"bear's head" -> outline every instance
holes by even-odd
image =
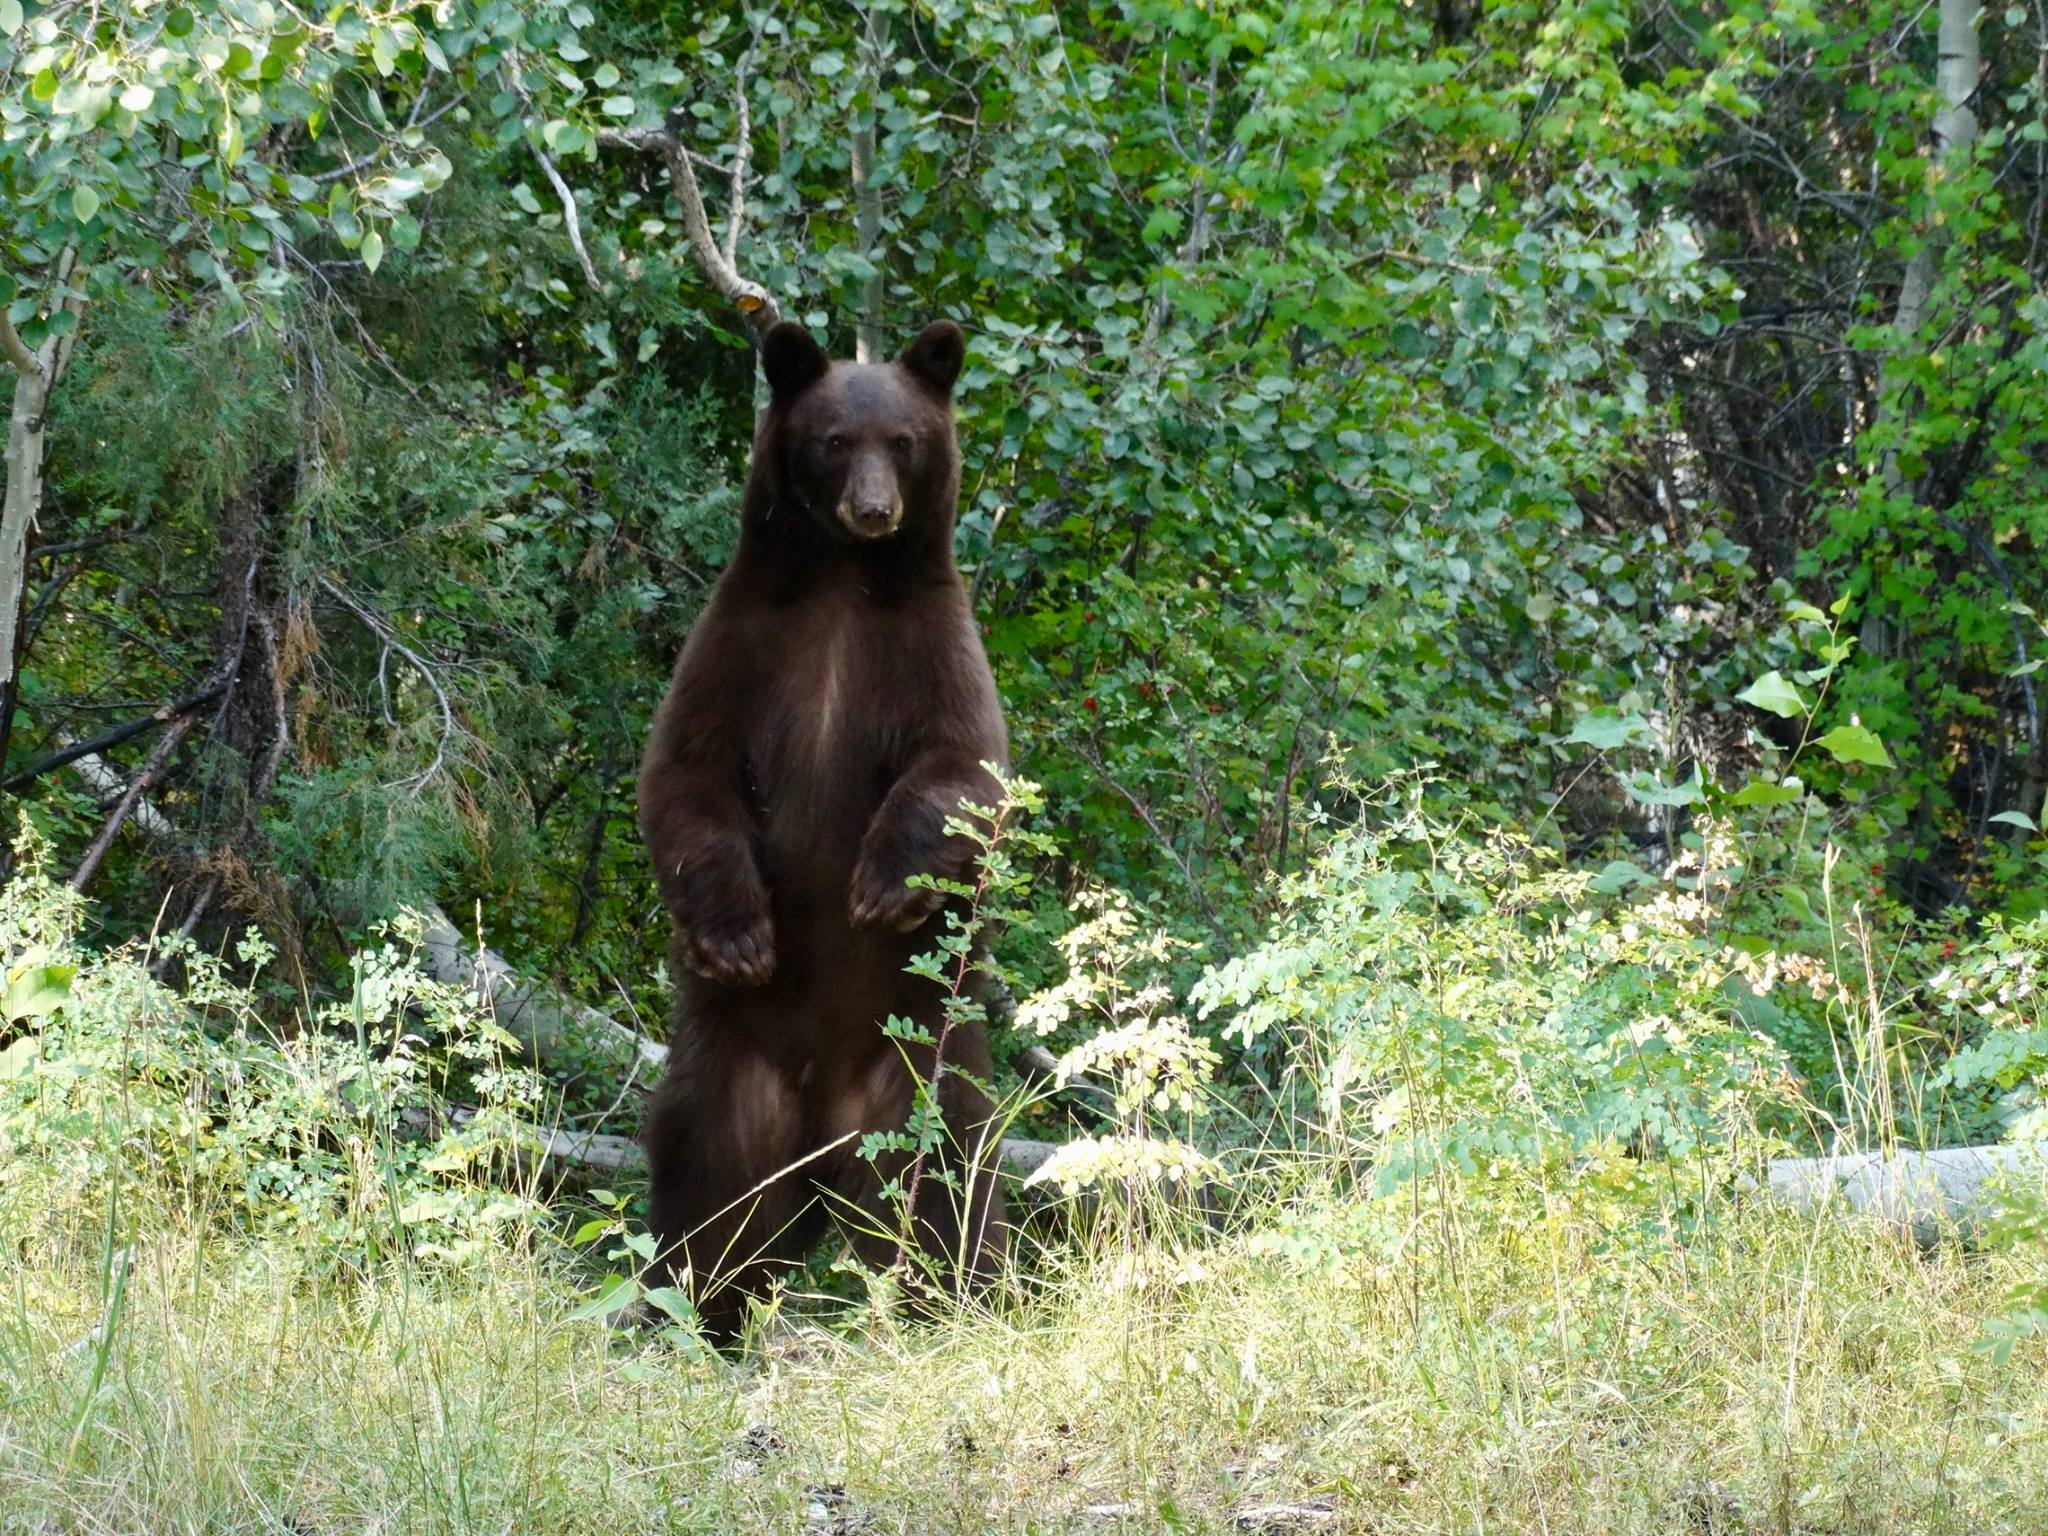
[[[786,320],[771,328],[762,341],[761,365],[773,393],[769,432],[785,499],[834,541],[877,541],[921,525],[944,525],[926,530],[949,532],[958,486],[959,463],[951,400],[964,358],[963,333],[950,321],[933,322],[893,363],[867,365],[830,360],[804,327]]]

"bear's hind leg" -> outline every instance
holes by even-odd
[[[914,1301],[939,1293],[976,1292],[997,1276],[1008,1237],[1006,1211],[997,1180],[998,1144],[991,1103],[975,1082],[955,1071],[942,1077],[938,1093],[943,1125],[940,1142],[917,1173],[911,1154],[890,1151],[870,1161],[851,1152],[839,1161],[830,1182],[833,1211],[862,1261],[876,1271],[893,1265],[902,1246],[903,1203],[916,1185],[906,1288]],[[914,1099],[913,1071],[929,1080],[930,1050],[911,1047],[907,1061],[892,1042],[868,1067],[839,1111],[866,1131],[903,1131]],[[947,1052],[954,1066],[981,1079],[989,1070],[985,1044],[957,1037]]]
[[[775,1066],[755,1051],[699,1038],[688,1043],[650,1098],[641,1133],[650,1167],[650,1223],[658,1248],[649,1279],[688,1289],[708,1334],[723,1341],[735,1337],[745,1319],[748,1299],[764,1295],[774,1281],[799,1267],[823,1217],[814,1200],[809,1167],[795,1167],[802,1155],[799,1097]]]

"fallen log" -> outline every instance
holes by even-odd
[[[609,1172],[641,1169],[645,1164],[645,1153],[633,1138],[609,1134],[566,1131],[521,1123],[516,1128],[531,1150],[543,1159]],[[999,1155],[1005,1170],[1019,1178],[1026,1177],[1054,1154],[1056,1144],[1020,1138],[1004,1138],[999,1144]],[[431,1135],[436,1128],[434,1117],[424,1110],[403,1110],[400,1121],[411,1134]],[[446,1122],[461,1127],[477,1119],[477,1111],[454,1106],[446,1111]]]
[[[1922,1244],[1934,1243],[1945,1230],[1974,1231],[1993,1213],[2000,1193],[2009,1185],[2048,1188],[2048,1143],[1841,1155],[1772,1161],[1764,1185],[1769,1195],[1799,1209],[1815,1209],[1838,1200],[1851,1210],[1906,1229]]]
[[[597,1009],[569,1000],[536,981],[523,980],[501,953],[481,944],[473,946],[436,903],[421,904],[423,960],[429,975],[441,983],[468,987],[491,1009],[496,1022],[539,1059],[569,1044],[580,1044],[659,1071],[666,1066],[667,1048],[618,1022]]]

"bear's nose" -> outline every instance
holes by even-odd
[[[854,531],[866,536],[876,536],[893,531],[898,515],[897,507],[892,501],[863,500],[854,503],[852,508]]]

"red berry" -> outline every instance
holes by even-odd
[[[1083,702],[1086,709],[1091,712],[1097,712],[1098,708],[1097,698],[1093,695],[1088,695]]]

